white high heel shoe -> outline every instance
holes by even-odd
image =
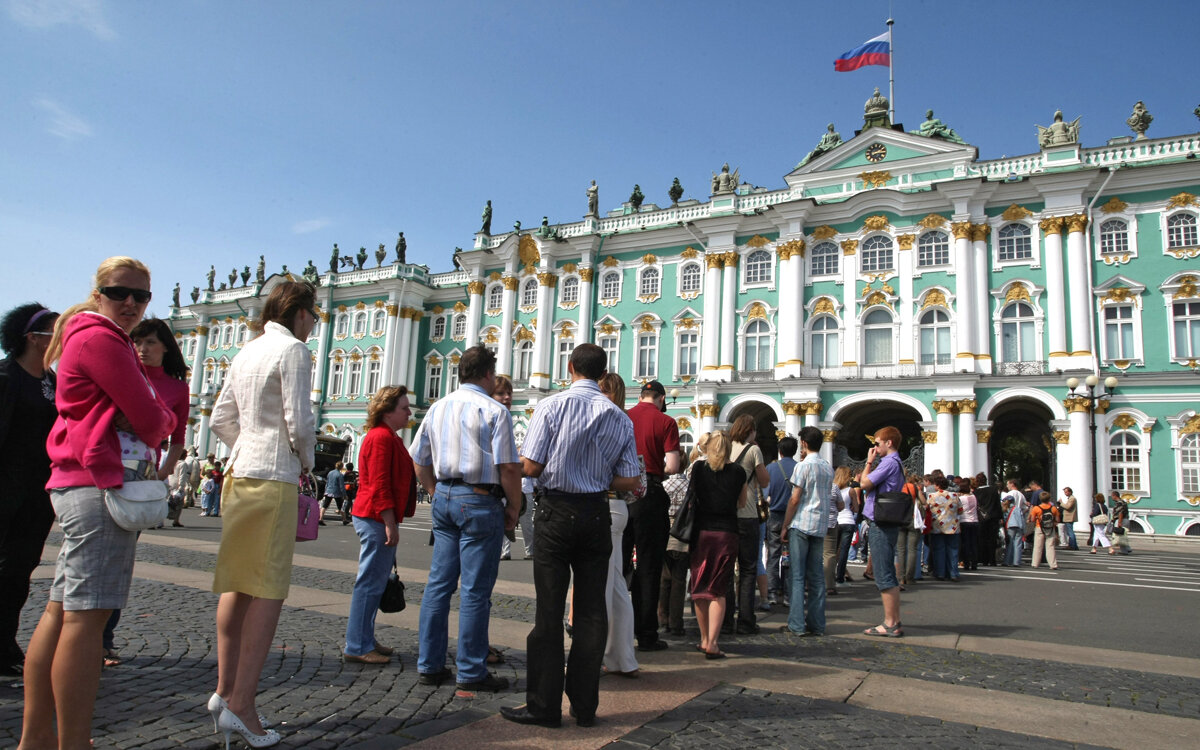
[[[281,741],[281,735],[276,730],[267,730],[261,735],[255,734],[248,730],[240,718],[227,708],[223,708],[218,719],[218,728],[225,738],[225,749],[229,750],[232,735],[236,732],[246,744],[253,748],[272,747]]]
[[[219,732],[218,720],[221,712],[227,708],[227,703],[218,693],[214,692],[207,703],[207,710],[211,715],[214,725],[214,733]],[[262,728],[267,729],[272,726],[261,713],[257,715]]]

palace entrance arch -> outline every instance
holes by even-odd
[[[763,452],[765,462],[770,463],[778,457],[776,429],[777,413],[770,405],[757,400],[745,400],[733,406],[728,413],[727,422],[730,427],[737,418],[743,415],[748,415],[754,420],[756,432],[756,443]]]
[[[1054,435],[1051,423],[1055,416],[1046,405],[1035,399],[1022,397],[1005,400],[994,407],[989,416],[992,422],[991,435],[988,444],[988,456],[989,478],[1002,485],[1008,478],[1016,478],[1021,488],[1034,479],[1052,493],[1057,488]]]
[[[840,426],[834,443],[832,464],[836,467],[847,464],[856,470],[862,467],[871,445],[870,436],[883,427],[894,426],[901,432],[902,438],[899,453],[907,471],[924,472],[924,446],[920,422],[923,416],[911,405],[883,397],[877,400],[854,403],[833,411]]]

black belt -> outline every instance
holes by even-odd
[[[608,493],[604,491],[588,493],[577,493],[562,491],[551,489],[542,489],[541,493],[543,497],[556,498],[577,501],[606,501]]]
[[[449,478],[451,479],[438,480],[438,484],[443,484],[451,486],[467,486],[473,488],[478,494],[485,494],[497,497],[505,497],[504,489],[498,484],[482,484],[470,483],[461,478]]]

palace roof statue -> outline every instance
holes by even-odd
[[[1154,118],[1148,111],[1143,102],[1139,100],[1134,106],[1132,114],[1126,121],[1131,130],[1135,132],[1136,136],[1135,140],[1143,140],[1146,138],[1145,134]]]
[[[1039,145],[1043,148],[1079,143],[1079,117],[1070,123],[1064,123],[1062,111],[1058,109],[1055,113],[1053,123],[1046,128],[1037,124]]]
[[[934,116],[933,109],[926,110],[926,119],[920,126],[916,134],[928,137],[938,137],[948,141],[960,144],[965,144],[964,140],[956,134],[954,130],[944,125],[942,121]]]
[[[835,131],[833,122],[827,125],[827,131],[821,138],[815,148],[806,155],[796,167],[797,168],[801,167],[822,154],[832,150],[843,143],[842,139],[839,133]]]
[[[734,170],[731,174],[729,165],[726,161],[719,174],[714,173],[712,179],[712,192],[714,195],[734,192],[739,182],[739,174],[740,170]]]

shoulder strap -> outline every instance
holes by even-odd
[[[752,446],[748,444],[743,447],[743,449],[735,460],[735,463],[740,464],[742,460],[746,454]]]

